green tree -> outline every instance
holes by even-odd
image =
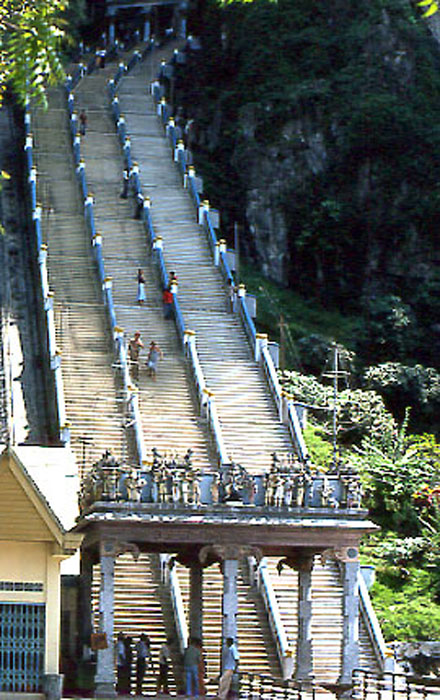
[[[23,102],[27,95],[44,103],[46,86],[61,80],[64,74],[60,58],[60,50],[65,33],[63,15],[67,7],[66,0],[0,0],[0,100],[9,82],[18,98]]]

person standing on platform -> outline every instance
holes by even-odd
[[[234,639],[230,637],[226,639],[226,646],[223,657],[223,671],[220,677],[219,681],[218,696],[219,700],[226,700],[230,689],[234,672],[238,670],[239,656],[238,650],[234,643]]]
[[[168,639],[162,645],[159,652],[159,673],[157,681],[157,694],[162,690],[164,694],[169,694],[168,678],[168,674],[170,658],[170,640]]]
[[[198,668],[201,655],[200,650],[197,646],[194,639],[190,638],[189,644],[184,653],[184,666],[186,685],[186,695],[189,696],[198,697],[199,693],[198,674]]]
[[[138,286],[137,295],[137,302],[140,306],[146,301],[145,286],[145,279],[143,271],[140,267],[138,270],[137,279]]]
[[[151,647],[149,636],[143,633],[136,645],[136,694],[141,696],[143,682],[146,670],[150,668],[152,663]]]

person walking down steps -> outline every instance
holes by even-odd
[[[138,288],[137,289],[137,304],[142,305],[146,302],[145,284],[145,279],[143,271],[140,267],[138,270],[137,279]]]
[[[130,364],[130,373],[133,380],[137,382],[139,377],[139,359],[140,351],[145,347],[141,339],[141,335],[140,331],[136,331],[133,337],[129,340],[128,349],[128,356]]]
[[[149,376],[155,381],[156,381],[157,370],[158,362],[163,359],[164,355],[159,345],[155,341],[151,341],[149,349],[149,352],[146,364],[148,369]]]

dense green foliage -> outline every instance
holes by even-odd
[[[77,29],[85,19],[85,0],[32,0],[31,2],[23,0],[3,0],[0,4],[0,99],[9,83],[17,98],[24,103],[27,96],[45,103],[45,92],[47,85],[61,80],[64,76],[62,64],[62,54],[68,40],[66,28],[71,39],[77,36]]]
[[[371,590],[374,602],[386,640],[437,640],[440,617],[440,445],[432,435],[407,435],[407,418],[399,428],[375,391],[346,390],[338,394],[338,445],[339,457],[359,470],[364,488],[364,505],[368,507],[372,518],[381,525],[382,532],[369,538],[363,549],[363,561],[376,566],[376,582]],[[309,423],[305,435],[312,462],[325,468],[333,462],[332,448],[331,411],[333,407],[333,389],[313,377],[290,371],[281,376],[285,388],[292,392],[295,399],[318,408],[310,409]]]
[[[430,262],[430,250],[439,244],[440,162],[435,155],[440,145],[440,130],[436,120],[440,104],[440,69],[438,50],[421,22],[405,0],[390,0],[321,2],[256,0],[252,3],[204,4],[202,46],[182,80],[187,113],[196,118],[201,135],[195,151],[210,200],[222,209],[225,236],[231,235],[233,220],[245,223],[242,244],[249,256],[256,255],[251,233],[246,228],[244,213],[251,163],[275,161],[282,176],[273,200],[287,221],[291,287],[308,298],[315,296],[326,308],[337,305],[345,311],[361,313],[364,323],[350,345],[367,365],[390,360],[410,365],[415,362],[437,366],[439,342],[433,328],[440,320],[440,272]]]

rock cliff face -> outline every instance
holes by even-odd
[[[195,158],[207,169],[208,195],[224,211],[226,225],[241,219],[245,226],[244,247],[268,277],[348,308],[381,293],[397,293],[421,315],[429,308],[432,322],[439,322],[440,307],[435,299],[440,287],[439,273],[440,135],[437,125],[440,102],[440,67],[438,47],[423,23],[414,16],[406,0],[355,2],[348,0],[320,3],[319,8],[304,0],[279,0],[278,4],[260,0],[256,3],[228,5],[206,13],[201,52],[192,58],[182,85],[186,96],[186,110],[199,124]]]

